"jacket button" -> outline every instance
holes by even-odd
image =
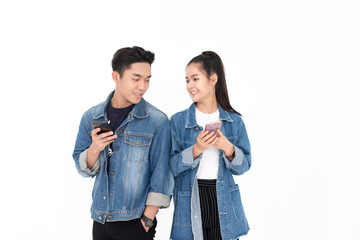
[[[97,217],[100,219],[98,220],[102,220],[102,217],[101,216]]]
[[[196,130],[199,130],[199,127],[196,127]]]
[[[106,200],[106,196],[104,196],[103,199]]]
[[[108,216],[108,218],[112,218],[112,216]]]
[[[111,174],[115,174],[115,172],[111,172]]]

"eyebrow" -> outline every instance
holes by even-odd
[[[200,75],[198,74],[194,74],[189,77],[194,77]],[[186,75],[185,79],[189,78],[187,77]]]
[[[133,73],[132,75],[136,77],[144,77],[142,75],[137,73]],[[146,78],[151,78],[152,75],[150,75]]]

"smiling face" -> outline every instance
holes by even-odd
[[[120,108],[126,107],[134,104],[138,104],[141,100],[142,97],[148,89],[151,76],[151,68],[149,63],[145,62],[138,62],[130,65],[130,68],[124,71],[121,78],[119,73],[115,70],[112,74],[113,79],[116,84],[115,93],[112,102],[113,107]]]
[[[215,98],[215,86],[217,79],[217,75],[215,80],[214,75],[210,76],[210,79],[205,73],[205,72],[201,70],[201,64],[197,63],[191,63],[186,69],[186,88],[193,102],[198,102],[196,103],[208,101],[214,100],[212,99]]]

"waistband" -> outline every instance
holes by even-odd
[[[216,186],[216,183],[217,179],[198,179],[198,186],[201,187],[211,187]]]

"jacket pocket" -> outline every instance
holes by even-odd
[[[126,158],[130,160],[135,162],[146,161],[150,145],[152,140],[152,136],[148,135],[144,136],[145,135],[127,134],[124,137],[124,141],[126,150],[125,152],[127,153]]]
[[[175,213],[175,224],[178,226],[191,226],[191,216],[190,209],[191,203],[190,205],[191,199],[191,192],[189,191],[178,191],[177,194],[177,199]]]
[[[244,213],[241,199],[240,194],[239,186],[237,184],[235,185],[230,187],[231,200],[232,204],[233,212],[236,220],[239,221],[243,220],[244,218]]]

